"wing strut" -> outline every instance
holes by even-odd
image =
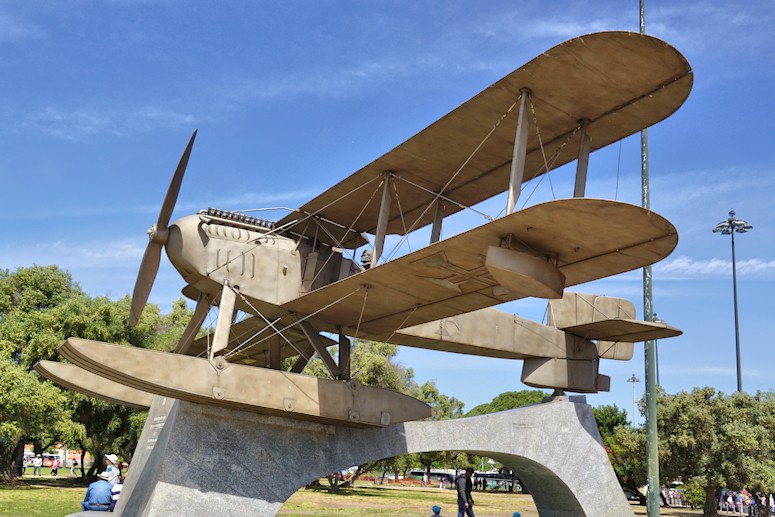
[[[512,213],[520,194],[524,175],[527,146],[528,130],[526,103],[531,92],[524,87],[521,91],[517,126],[511,167],[510,178],[506,211],[507,215]]]
[[[348,337],[342,332],[342,328],[338,326],[339,346],[339,359],[340,379],[347,381],[351,380],[351,368],[350,361],[351,343]]]
[[[589,119],[582,119],[580,123],[581,132],[580,137],[579,155],[578,159],[574,192],[574,197],[584,197],[586,184],[590,150],[591,148],[591,139],[587,132],[587,128],[589,123]]]
[[[374,250],[371,265],[372,268],[376,266],[382,252],[390,213],[390,202],[391,204],[390,192],[392,181],[392,173],[388,171],[383,173],[384,181],[383,190],[377,225],[375,239]]]
[[[436,204],[433,225],[431,233],[430,243],[438,242],[440,239],[443,219],[444,217],[444,203],[440,196],[439,198],[436,199]]]
[[[227,348],[230,330],[234,316],[234,311],[236,299],[236,293],[235,288],[231,287],[227,279],[224,283],[219,305],[219,311],[211,349],[208,358],[212,361],[216,353]]]
[[[339,378],[340,374],[340,370],[339,367],[328,352],[321,339],[320,335],[308,321],[299,321],[299,324],[308,340],[313,347],[315,351],[323,361],[326,367],[333,378]]]
[[[275,335],[270,338],[269,345],[269,369],[280,370],[282,365],[281,346],[280,335]]]
[[[205,319],[210,308],[211,302],[210,296],[200,291],[194,313],[191,319],[186,327],[180,340],[174,351],[176,353],[186,355]]]

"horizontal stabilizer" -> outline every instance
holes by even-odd
[[[622,319],[610,319],[561,328],[565,331],[589,340],[597,340],[631,342],[637,342],[681,336],[682,331],[664,323],[650,322],[640,320]]]

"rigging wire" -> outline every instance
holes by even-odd
[[[553,199],[556,199],[556,197],[551,179],[550,172],[550,168],[547,160],[544,146],[540,132],[540,129],[537,118],[534,105],[530,96],[528,96],[531,112],[533,116],[536,133],[539,143],[539,145],[544,163],[544,166],[546,170],[546,175],[548,178]]]
[[[310,218],[314,217],[321,212],[345,198],[356,192],[367,185],[380,178],[379,176],[371,178],[360,185],[352,189],[348,192],[331,201],[322,207],[315,211],[310,213],[306,212],[301,212],[300,209],[296,209],[297,212],[306,214],[302,219],[294,221],[290,221],[281,227],[271,230],[266,234],[277,234],[279,230],[284,230],[290,227],[303,222]]]
[[[329,235],[335,242],[337,247],[341,248],[344,239],[349,233],[360,218],[373,199],[376,194],[384,183],[384,179],[374,190],[369,198],[364,205],[361,210],[343,235],[342,239],[337,241],[333,236]],[[335,253],[330,253],[323,265],[315,275],[312,280],[313,285],[318,276],[323,272],[326,266],[333,257]],[[353,262],[356,263],[355,258],[355,249],[353,249]]]
[[[443,193],[468,164],[478,152],[517,104],[519,101],[519,97],[499,118],[490,130],[464,161],[456,171],[438,192],[428,191],[435,196],[422,211],[410,227],[408,232],[401,238],[396,246],[400,246],[407,237],[408,233],[413,231],[438,199],[441,198]],[[521,97],[524,93],[520,94]]]
[[[317,310],[301,318],[297,321],[277,330],[277,333],[281,334],[286,330],[308,319],[313,317],[323,311],[341,302],[365,288],[363,286],[352,291],[329,303]],[[261,340],[249,345],[244,348],[246,350],[261,343],[277,334],[272,334],[265,337]]]
[[[544,168],[553,167],[564,149],[576,135],[581,126],[577,125],[571,134],[569,134],[565,141],[556,149],[550,161],[539,169],[530,181],[539,175]],[[538,182],[534,187],[529,196],[523,201],[521,208],[524,208],[543,181],[545,175],[542,175]]]
[[[352,339],[357,339],[364,312],[370,288],[366,287],[363,300],[361,309],[356,327],[355,333]]]
[[[622,140],[620,140],[619,145],[617,163],[617,170],[615,186],[615,191],[614,200],[618,200],[618,193],[620,174],[621,157],[622,147]]]

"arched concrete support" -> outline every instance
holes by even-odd
[[[185,514],[190,516],[229,515],[274,515],[296,490],[311,480],[341,468],[407,453],[452,450],[466,451],[491,457],[515,469],[532,494],[541,516],[632,516],[602,445],[590,406],[563,398],[545,403],[489,415],[439,422],[412,422],[376,429],[360,429],[318,424],[202,405],[157,397],[152,407],[117,509],[122,516],[144,516]]]

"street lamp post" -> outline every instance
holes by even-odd
[[[745,233],[752,229],[752,225],[743,220],[736,219],[734,210],[730,210],[729,214],[729,218],[717,224],[712,232],[731,236],[732,261],[733,283],[734,311],[736,354],[737,378],[737,391],[742,393],[741,359],[740,352],[739,330],[738,309],[736,278],[735,242],[734,237],[735,232],[740,233]]]
[[[634,374],[625,381],[633,384],[633,425],[637,427],[636,417],[637,419],[637,409],[636,388],[635,384],[641,381]]]

